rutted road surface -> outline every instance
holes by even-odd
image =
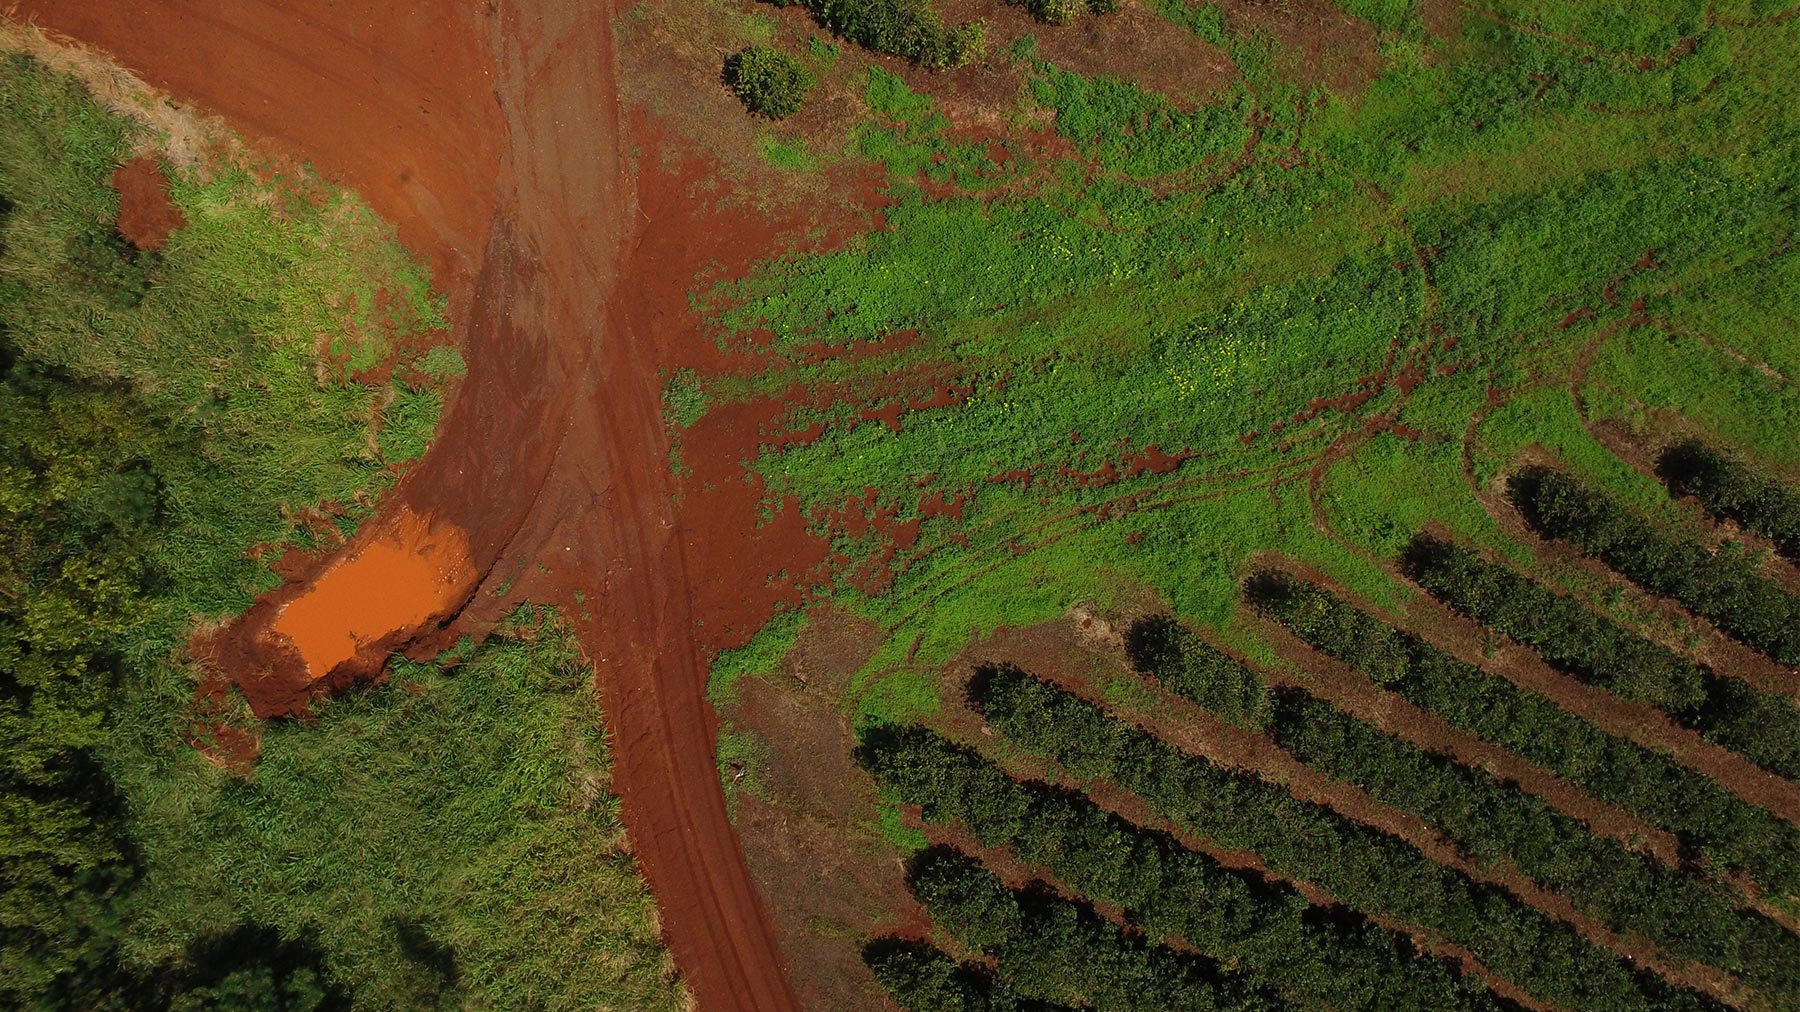
[[[307,161],[362,194],[430,264],[450,306],[470,375],[451,400],[438,441],[351,545],[319,568],[343,574],[424,528],[468,555],[434,559],[438,578],[400,628],[353,628],[360,659],[331,672],[309,672],[301,655],[269,632],[287,602],[314,592],[318,574],[263,599],[221,645],[222,654],[260,678],[259,710],[274,713],[302,702],[312,677],[351,678],[459,615],[489,618],[502,602],[491,590],[516,578],[565,590],[583,589],[593,617],[577,624],[598,671],[613,738],[614,779],[637,855],[662,908],[665,935],[703,1010],[784,1010],[798,1007],[725,809],[712,754],[712,722],[681,529],[675,519],[658,377],[683,322],[666,307],[627,304],[612,294],[638,292],[633,255],[651,229],[680,227],[642,212],[625,158],[629,128],[618,105],[611,9],[567,0],[440,0],[399,6],[374,0],[22,0],[19,12],[49,29],[105,50],[154,84]]]

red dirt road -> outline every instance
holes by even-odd
[[[675,289],[638,255],[648,239],[682,233],[681,201],[639,200],[625,156],[634,139],[617,101],[612,10],[563,0],[441,1],[395,6],[371,0],[24,0],[20,14],[110,53],[155,85],[212,111],[360,192],[434,268],[471,369],[451,401],[437,442],[353,542],[314,573],[355,565],[373,544],[419,536],[466,547],[467,561],[439,558],[427,577],[440,581],[422,623],[356,632],[357,660],[311,673],[289,636],[272,634],[284,608],[318,590],[309,579],[274,592],[214,646],[265,714],[303,706],[314,673],[330,684],[369,673],[390,650],[489,621],[508,601],[494,589],[519,579],[526,593],[595,616],[576,623],[599,674],[614,745],[614,775],[635,851],[662,908],[665,937],[703,1010],[784,1010],[798,1007],[725,809],[711,749],[714,717],[703,696],[706,668],[689,574],[696,533],[677,524],[657,376],[690,326],[683,308],[647,294]]]

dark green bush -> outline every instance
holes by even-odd
[[[751,112],[774,119],[784,119],[798,111],[815,81],[813,74],[795,58],[779,51],[765,47],[750,47],[728,58],[724,70],[724,80]]]
[[[1337,899],[1369,915],[1389,915],[1469,949],[1491,971],[1562,1009],[1607,1012],[1629,1010],[1723,1010],[1708,997],[1674,988],[1590,942],[1570,925],[1554,920],[1500,888],[1439,865],[1407,841],[1351,820],[1326,806],[1297,799],[1284,786],[1185,753],[1091,703],[1014,669],[997,671],[987,681],[981,704],[989,726],[1031,751],[1051,759],[1078,778],[1108,780],[1144,799],[1156,812],[1228,849],[1254,851],[1277,875],[1316,882]]]
[[[912,60],[932,69],[947,69],[962,65],[979,56],[985,46],[985,25],[981,22],[967,22],[946,30],[929,0],[800,0],[822,27],[865,48]],[[791,6],[792,0],[777,5]]]
[[[1044,1003],[1022,998],[1003,980],[997,980],[979,964],[961,964],[926,942],[889,936],[872,941],[864,948],[863,959],[896,1004],[910,1012],[1076,1012],[1072,1007]]]
[[[1447,655],[1414,636],[1399,631],[1314,586],[1277,574],[1264,574],[1252,580],[1247,590],[1252,602],[1316,648],[1367,674],[1372,666],[1384,672],[1384,685],[1405,699],[1452,724],[1567,779],[1603,801],[1617,805],[1674,834],[1720,872],[1742,869],[1779,894],[1800,894],[1800,830],[1743,801],[1704,776],[1624,738],[1608,734],[1549,700]]]
[[[1800,492],[1761,472],[1741,460],[1694,440],[1687,440],[1667,447],[1659,457],[1657,472],[1675,494],[1694,496],[1712,515],[1733,520],[1746,529],[1767,537],[1786,558],[1800,563]]]
[[[74,277],[82,286],[97,293],[111,309],[133,309],[141,303],[150,286],[151,268],[158,254],[135,250],[113,229],[95,226],[69,236],[66,255]]]
[[[1729,545],[1715,554],[1695,542],[1660,529],[1646,517],[1609,496],[1553,469],[1534,467],[1512,477],[1508,495],[1532,527],[1547,537],[1568,541],[1650,591],[1671,597],[1735,638],[1785,664],[1800,664],[1800,599],[1760,573],[1756,561],[1744,553],[1741,545]]]
[[[1290,1008],[1320,1012],[1416,1012],[1446,1010],[1512,1012],[1517,1007],[1493,995],[1479,979],[1461,977],[1459,963],[1421,956],[1405,939],[1345,909],[1312,907],[1292,889],[1222,865],[1165,834],[1133,825],[1078,794],[1041,783],[1013,781],[978,754],[923,728],[879,725],[864,732],[858,758],[889,794],[904,803],[920,805],[924,819],[938,823],[961,823],[987,847],[1006,847],[1020,860],[1046,867],[1067,885],[1091,898],[1129,909],[1151,938],[1176,937],[1263,982]]]
[[[1800,778],[1800,711],[1788,698],[1759,692],[1739,679],[1723,677],[1613,622],[1574,599],[1556,593],[1468,549],[1423,536],[1410,546],[1403,563],[1409,575],[1447,605],[1535,650],[1553,666],[1626,699],[1656,705],[1681,724],[1726,747],[1739,751],[1765,769],[1789,778]]]
[[[1029,0],[1028,8],[1035,17],[1049,24],[1061,26],[1071,24],[1089,5],[1083,0]]]

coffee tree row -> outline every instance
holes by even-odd
[[[1150,938],[1177,938],[1222,962],[1233,963],[1255,984],[1275,991],[1289,1007],[1317,1012],[1516,1012],[1516,1007],[1492,994],[1480,980],[1462,977],[1453,961],[1420,957],[1407,940],[1349,911],[1312,907],[1294,889],[1224,866],[1209,856],[1186,848],[1172,836],[1129,823],[1076,792],[1010,778],[982,756],[925,728],[877,726],[866,731],[857,757],[895,801],[919,805],[926,821],[962,825],[987,847],[1006,847],[1019,860],[1042,867],[1083,896],[1130,910]]]
[[[1423,749],[1342,712],[1298,688],[1279,691],[1264,723],[1273,739],[1302,762],[1335,779],[1357,785],[1379,801],[1413,813],[1436,825],[1481,867],[1495,871],[1512,864],[1543,887],[1566,896],[1579,908],[1614,930],[1639,932],[1670,953],[1736,973],[1761,990],[1792,995],[1800,991],[1800,940],[1760,914],[1739,908],[1722,883],[1681,873],[1601,836],[1514,784],[1480,768],[1460,765],[1453,757]],[[1203,667],[1230,685],[1258,678],[1251,669],[1187,633],[1185,637],[1158,634],[1156,642],[1175,644],[1159,658],[1160,666],[1177,670]],[[1191,684],[1163,682],[1204,708],[1207,694]],[[1168,657],[1170,651],[1198,656]]]
[[[1531,526],[1544,536],[1569,542],[1653,593],[1669,596],[1733,637],[1783,663],[1800,665],[1800,599],[1763,574],[1756,560],[1734,543],[1715,553],[1699,543],[1658,528],[1648,518],[1602,492],[1553,469],[1537,467],[1511,477],[1508,495]]]
[[[909,1012],[1079,1012],[1075,1007],[1038,1001],[1021,996],[1008,982],[994,978],[985,967],[973,963],[961,964],[929,943],[896,937],[884,937],[867,944],[862,956],[876,978],[897,1005]]]
[[[1229,723],[1248,729],[1260,729],[1268,719],[1268,689],[1258,673],[1208,644],[1186,627],[1169,617],[1152,617],[1135,622],[1127,637],[1127,651],[1135,668],[1178,695],[1184,696]]]
[[[1793,1002],[1800,999],[1800,940],[1761,914],[1740,908],[1723,884],[1679,872],[1592,831],[1539,798],[1481,768],[1459,765],[1452,757],[1427,751],[1377,729],[1296,689],[1279,694],[1270,729],[1277,742],[1308,766],[1362,788],[1378,800],[1413,813],[1437,826],[1480,866],[1497,871],[1510,865],[1615,931],[1639,933],[1670,954],[1732,972],[1757,989]]]
[[[1270,992],[1252,986],[1241,973],[1223,972],[1216,962],[1133,937],[1086,906],[1041,889],[1012,890],[974,859],[950,848],[931,848],[914,857],[908,885],[936,924],[948,931],[961,946],[993,956],[1002,977],[1024,996],[1129,1012],[1238,1012],[1279,1009],[1283,1006]]]
[[[1341,901],[1370,914],[1392,916],[1470,950],[1491,971],[1568,1012],[1622,1012],[1626,1010],[1721,1010],[1712,999],[1673,987],[1590,942],[1570,925],[1550,918],[1504,890],[1438,864],[1404,840],[1349,819],[1329,807],[1297,799],[1282,786],[1184,752],[1095,705],[1013,668],[988,671],[978,702],[991,728],[1083,779],[1109,780],[1141,797],[1160,814],[1226,848],[1253,851],[1278,875],[1317,882]]]
[[[1800,491],[1764,474],[1743,461],[1696,440],[1687,440],[1669,447],[1659,456],[1658,473],[1676,495],[1693,495],[1713,516],[1733,520],[1744,528],[1768,538],[1786,558],[1800,563]]]
[[[1800,709],[1785,697],[1760,692],[1737,678],[1723,677],[1602,616],[1573,598],[1562,596],[1469,549],[1424,536],[1411,545],[1404,563],[1409,575],[1439,599],[1473,619],[1536,650],[1550,665],[1626,699],[1660,707],[1680,724],[1784,777],[1800,777]]]
[[[1258,607],[1316,648],[1358,670],[1378,684],[1457,727],[1563,777],[1603,801],[1624,808],[1704,854],[1714,870],[1746,870],[1765,887],[1785,896],[1800,895],[1800,832],[1766,812],[1748,804],[1705,777],[1631,741],[1604,732],[1547,699],[1447,655],[1413,635],[1401,632],[1316,587],[1279,574],[1264,574],[1251,580],[1246,592]]]

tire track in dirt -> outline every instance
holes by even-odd
[[[480,6],[440,3],[401,9],[367,0],[246,0],[225,7],[200,0],[32,0],[20,8],[45,26],[110,51],[157,86],[226,116],[237,126],[311,162],[360,193],[430,263],[470,363],[469,379],[451,396],[437,440],[340,559],[350,558],[407,510],[469,532],[469,557],[421,650],[490,621],[519,596],[475,591],[547,569],[527,590],[549,590],[560,604],[571,588],[599,589],[601,619],[576,622],[600,676],[613,742],[614,778],[638,860],[660,902],[666,938],[702,1009],[781,1010],[797,1006],[724,806],[712,753],[712,715],[702,696],[705,674],[673,511],[656,367],[673,321],[611,298],[642,238],[616,95],[611,9],[543,0],[499,0]],[[221,655],[271,670],[294,661],[261,637],[284,592],[277,592],[229,637]],[[414,626],[363,645],[373,664],[422,633]],[[473,595],[477,603],[453,628],[443,628]]]

